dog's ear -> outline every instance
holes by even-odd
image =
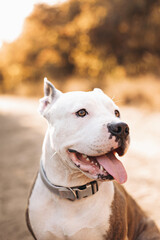
[[[63,92],[61,92],[55,88],[51,82],[46,79],[48,78],[44,78],[44,97],[40,99],[40,102],[38,110],[43,116],[47,118],[47,113],[52,104],[59,98],[62,93]]]
[[[99,88],[95,88],[92,90],[98,93],[103,93],[104,95],[104,92]]]

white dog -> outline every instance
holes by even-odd
[[[35,182],[29,199],[27,213],[27,224],[34,238],[38,240],[124,240],[160,240],[160,234],[156,226],[153,221],[149,220],[133,199],[129,196],[120,184],[124,183],[127,179],[127,175],[122,163],[117,159],[116,155],[122,156],[126,152],[129,145],[129,128],[127,124],[121,121],[119,110],[112,100],[99,89],[89,92],[73,92],[63,93],[55,89],[51,83],[45,78],[44,87],[45,96],[40,101],[40,112],[48,120],[48,129],[44,141],[40,167],[40,170]]]

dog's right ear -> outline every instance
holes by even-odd
[[[61,92],[55,88],[51,82],[46,78],[44,78],[44,97],[40,99],[40,102],[38,110],[40,113],[41,114],[46,118],[47,118],[47,113],[53,103],[59,98],[62,93],[63,92]]]

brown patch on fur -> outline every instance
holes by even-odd
[[[126,238],[127,232],[127,228],[126,221],[127,223],[126,206],[126,200],[122,191],[115,185],[114,186],[115,190],[114,197],[111,208],[112,208],[112,214],[110,217],[110,228],[105,239],[108,240],[123,240]]]
[[[149,219],[146,215],[141,209],[132,197],[127,193],[123,187],[115,182],[114,185],[115,190],[114,199],[112,203],[112,214],[110,218],[110,228],[106,238],[104,239],[111,240],[125,240],[128,236],[128,240],[160,240],[160,233],[157,227],[153,221]]]
[[[26,223],[29,230],[35,240],[37,240],[33,231],[31,225],[29,217],[29,209],[28,208],[29,204],[29,200],[32,194],[35,184],[36,181],[38,176],[38,173],[37,173],[33,183],[29,194],[27,206],[25,214],[26,219]]]

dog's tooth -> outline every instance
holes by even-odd
[[[94,164],[94,161],[91,161],[92,164]]]
[[[103,171],[104,170],[102,165],[100,165],[100,170]]]
[[[87,158],[87,155],[83,154],[83,156],[82,154],[83,158]]]
[[[95,163],[96,167],[98,164],[96,161]]]
[[[90,161],[90,160],[87,156],[86,161]]]

